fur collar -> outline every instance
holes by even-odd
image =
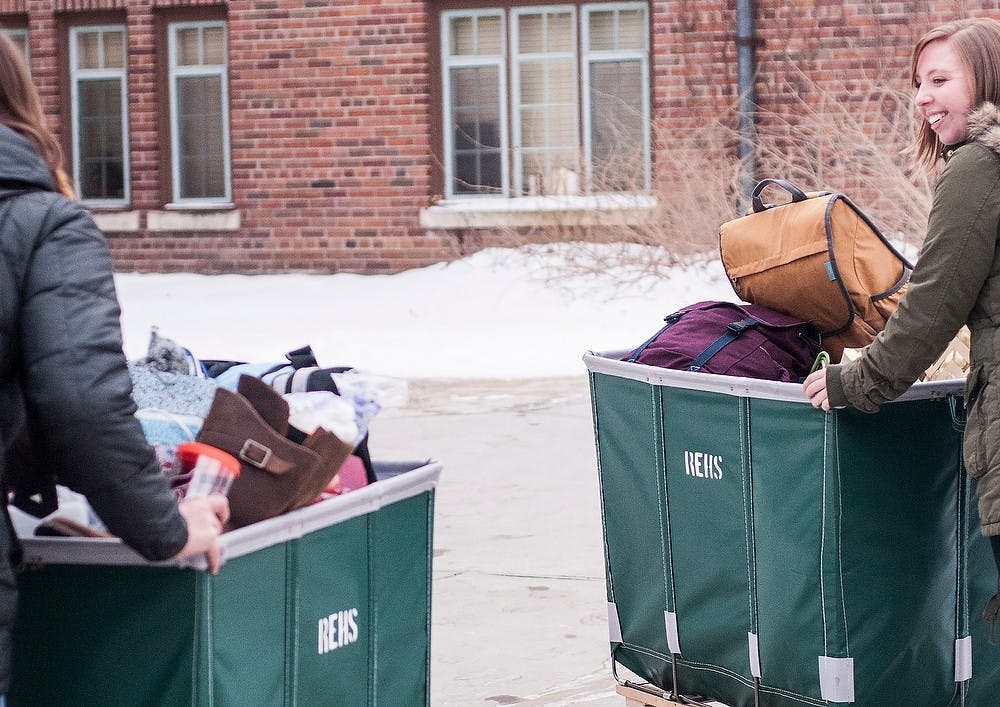
[[[991,103],[983,103],[980,107],[971,112],[969,116],[969,140],[975,140],[985,145],[1000,155],[1000,108]]]

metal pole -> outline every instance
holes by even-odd
[[[757,165],[755,114],[757,107],[757,99],[755,87],[756,64],[755,55],[756,44],[755,29],[755,6],[753,0],[737,0],[736,5],[737,14],[736,18],[737,30],[736,34],[739,105],[739,137],[738,152],[740,175],[740,195],[739,212],[743,214],[749,211],[752,191],[756,183]]]

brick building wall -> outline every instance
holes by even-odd
[[[129,115],[132,192],[128,213],[96,213],[107,235],[119,271],[273,272],[283,270],[377,272],[395,271],[453,257],[469,239],[469,230],[422,228],[419,213],[441,193],[439,65],[436,58],[439,3],[420,0],[362,0],[351,4],[317,0],[234,0],[223,4],[194,0],[0,0],[0,17],[25,22],[29,30],[32,71],[54,125],[65,138],[67,115],[60,27],[74,17],[100,12],[127,24]],[[906,92],[909,52],[916,38],[931,26],[957,17],[1000,13],[1000,2],[831,0],[757,0],[757,93],[762,112],[792,120],[822,95],[847,102],[878,85]],[[162,153],[164,125],[157,22],[201,7],[228,20],[229,81],[233,199],[231,213],[214,216],[166,209],[169,180]],[[731,0],[650,0],[653,117],[658,130],[654,163],[666,164],[665,152],[697,145],[699,124],[709,115],[735,127],[736,75],[735,2]],[[504,236],[486,228],[479,243]]]
[[[782,114],[792,119],[804,103],[816,103],[819,91],[846,99],[880,85],[908,91],[909,54],[916,40],[931,27],[958,18],[980,16],[1000,16],[1000,2],[937,1],[921,0],[878,2],[871,0],[805,0],[793,3],[776,0],[756,0],[756,49],[758,102],[762,111]],[[737,97],[735,0],[710,2],[690,0],[653,0],[653,34],[655,114],[668,122],[688,120],[705,112],[716,115],[732,106]]]
[[[381,271],[426,264],[450,255],[442,236],[423,232],[417,222],[418,210],[427,205],[431,190],[428,29],[427,3],[417,1],[338,3],[281,1],[229,3],[234,182],[245,185],[240,198],[244,214],[242,239],[252,248],[271,251],[263,267],[342,269]]]

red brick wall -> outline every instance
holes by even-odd
[[[272,1],[233,1],[229,7],[233,173],[234,183],[241,185],[238,201],[244,215],[243,241],[271,251],[260,264],[263,268],[393,270],[434,262],[450,254],[440,235],[422,233],[417,221],[418,209],[427,205],[430,193],[430,117],[428,102],[430,67],[427,47],[427,3],[417,0],[347,3]]]
[[[133,204],[144,230],[146,212],[162,209],[168,190],[162,153],[164,104],[157,88],[156,17],[172,8],[217,7],[228,17],[233,201],[242,218],[239,231],[108,233],[116,264],[120,270],[383,272],[418,266],[454,256],[465,243],[490,241],[490,236],[422,230],[417,215],[439,190],[440,178],[432,152],[441,112],[435,107],[437,14],[435,3],[422,0],[361,0],[352,4],[319,0],[234,0],[223,6],[198,0],[0,0],[0,14],[21,13],[29,18],[33,72],[55,125],[63,119],[57,13],[115,11],[126,18],[129,35],[130,126]],[[759,101],[762,111],[791,119],[824,96],[849,102],[875,85],[907,91],[908,53],[916,38],[932,25],[961,16],[1000,13],[1000,2],[829,0],[758,0],[756,21]],[[706,117],[735,129],[736,77],[735,0],[651,0],[652,76],[659,165],[678,164],[675,154],[697,144]]]
[[[841,113],[875,136],[871,144],[880,145],[877,131],[887,131],[885,115],[892,109],[910,111],[910,51],[918,38],[934,26],[956,19],[981,15],[1000,17],[1000,1],[978,2],[916,0],[884,2],[869,0],[756,0],[757,123],[762,133],[800,135],[805,123],[826,121],[822,116]],[[657,175],[668,183],[661,193],[671,193],[670,180],[705,178],[697,169],[713,161],[703,153],[725,147],[717,162],[732,161],[737,149],[737,58],[735,1],[653,0],[653,89]],[[851,181],[858,147],[846,138],[839,143],[831,137],[814,160],[830,162],[823,183],[802,183],[803,188],[829,188],[843,190],[876,213],[890,198],[869,182]],[[753,176],[793,178],[795,170],[780,170],[760,172]],[[910,141],[910,135],[900,135],[895,145],[885,145],[902,162],[897,149]],[[780,148],[768,155],[772,163],[782,155]]]
[[[208,272],[318,271],[384,272],[422,265],[455,256],[451,237],[421,230],[417,211],[429,203],[431,179],[427,3],[417,0],[398,0],[337,3],[315,0],[242,0],[228,3],[233,202],[242,219],[239,231],[107,233],[117,268],[124,271],[198,270]],[[161,151],[166,96],[157,90],[155,13],[217,4],[195,0],[65,0],[50,2],[0,0],[0,14],[28,14],[33,72],[54,125],[62,132],[66,99],[60,87],[57,13],[116,11],[126,18],[129,40],[130,143],[133,210],[142,216],[169,201],[169,179]]]

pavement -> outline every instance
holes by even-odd
[[[616,694],[610,666],[599,485],[587,377],[582,373],[579,377],[517,380],[409,380],[405,404],[384,409],[371,425],[369,446],[373,457],[382,460],[436,459],[443,468],[435,496],[431,653],[431,706],[436,707],[472,707],[497,705],[623,707],[624,699]]]

